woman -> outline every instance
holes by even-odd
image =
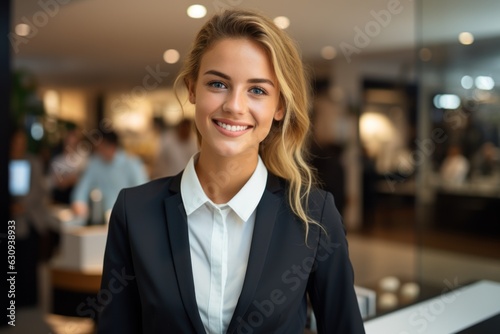
[[[363,326],[353,288],[353,274],[341,219],[330,194],[312,188],[312,174],[302,155],[309,124],[306,82],[300,57],[294,44],[272,21],[255,13],[237,10],[224,12],[211,18],[200,30],[176,83],[186,85],[191,103],[195,104],[195,122],[201,151],[191,159],[183,172],[177,176],[155,180],[145,185],[121,191],[111,217],[100,300],[102,308],[98,333],[302,333],[306,324],[307,300],[308,295],[317,319],[319,333],[364,333]]]

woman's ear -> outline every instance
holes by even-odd
[[[188,94],[189,100],[191,104],[195,104],[196,102],[195,88],[196,84],[191,80],[187,80],[186,83],[186,85],[188,90]]]
[[[279,121],[281,121],[284,117],[284,113],[285,113],[282,102],[280,104],[274,115],[274,120]]]

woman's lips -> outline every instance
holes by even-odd
[[[217,125],[218,125],[226,130],[233,132],[243,131],[249,128],[249,126],[247,125],[233,125],[229,124],[219,121],[215,121]]]
[[[237,124],[230,124],[230,123],[226,121],[215,120],[213,121],[219,131],[225,135],[233,137],[235,137],[245,133],[250,129],[253,127],[249,125]]]

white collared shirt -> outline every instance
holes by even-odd
[[[214,334],[221,334],[226,332],[232,317],[241,292],[246,271],[256,214],[256,208],[262,196],[266,186],[268,172],[260,157],[255,170],[251,177],[238,193],[227,204],[215,204],[205,195],[193,165],[198,155],[194,155],[189,161],[183,173],[181,181],[181,196],[187,216],[191,258],[196,297],[199,313],[207,333]],[[220,171],[214,178],[213,186],[223,186],[232,171]]]

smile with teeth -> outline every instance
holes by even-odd
[[[249,128],[249,126],[231,125],[223,123],[219,121],[216,121],[216,124],[221,127],[228,131],[235,132],[243,131]]]

